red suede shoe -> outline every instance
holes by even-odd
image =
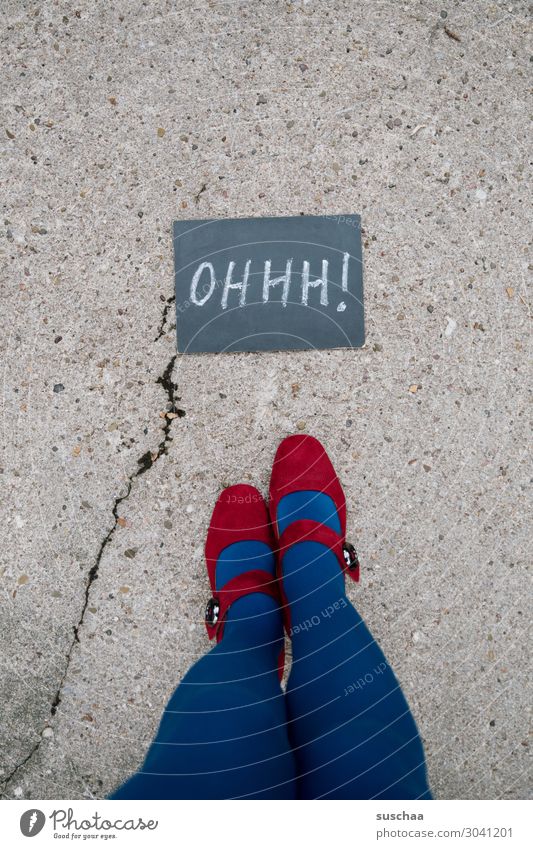
[[[266,504],[260,492],[252,486],[245,484],[239,484],[224,489],[217,500],[211,519],[206,541],[205,550],[206,561],[210,584],[213,595],[207,604],[205,612],[205,623],[209,639],[216,638],[217,643],[222,640],[227,611],[236,600],[251,593],[260,592],[275,598],[281,606],[281,599],[277,578],[266,570],[254,569],[243,572],[233,578],[220,588],[216,586],[216,564],[222,550],[238,541],[249,540],[264,542],[275,552],[275,545]],[[284,665],[284,656],[283,651],[279,660],[280,680],[282,676]]]
[[[336,554],[341,570],[354,581],[360,581],[360,565],[356,550],[345,538],[346,530],[346,502],[343,490],[331,461],[325,449],[317,439],[309,435],[300,434],[290,436],[284,439],[279,446],[274,459],[270,484],[269,510],[278,553],[277,565],[286,629],[290,631],[289,608],[283,590],[281,571],[281,562],[284,552],[291,546],[299,542],[308,541],[318,542],[328,547]],[[277,509],[282,498],[293,492],[302,490],[315,491],[328,495],[334,503],[339,517],[341,528],[340,535],[327,525],[311,520],[298,520],[288,525],[283,533],[279,534],[277,523]]]

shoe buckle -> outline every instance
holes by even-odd
[[[216,625],[219,620],[220,608],[220,603],[218,597],[211,597],[208,602],[205,609],[205,621],[208,626],[212,627]]]
[[[343,554],[346,566],[350,571],[360,568],[360,564],[358,556],[355,547],[350,543],[345,541],[343,544]]]

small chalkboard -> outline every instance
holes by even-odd
[[[182,353],[320,349],[360,347],[364,342],[364,320],[360,215],[338,215],[334,216],[175,221],[174,226],[175,284],[178,351]]]

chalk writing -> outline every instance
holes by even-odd
[[[260,298],[257,291],[253,293],[250,302],[257,303],[260,299],[264,305],[278,298],[271,298],[271,290],[281,286],[281,304],[286,307],[290,297],[292,303],[299,302],[306,307],[309,303],[310,291],[318,287],[321,293],[315,302],[325,307],[329,306],[328,285],[329,260],[321,260],[321,276],[312,277],[310,263],[307,259],[303,260],[300,273],[293,271],[293,258],[286,260],[285,270],[282,275],[273,276],[271,259],[266,259],[263,264],[262,273],[254,270],[253,275],[256,279],[262,278],[262,290]],[[190,288],[190,300],[196,307],[203,307],[210,299],[216,288],[216,278],[214,266],[209,262],[201,262],[195,270],[192,276]],[[246,307],[252,261],[248,258],[244,264],[242,278],[234,280],[236,265],[234,260],[229,261],[225,275],[221,299],[221,308],[226,311],[231,290],[239,291],[239,297],[231,306]],[[342,258],[341,287],[343,292],[348,292],[349,253],[344,253]],[[209,282],[201,287],[203,297],[199,297],[198,290],[200,281],[205,271],[209,271]],[[337,311],[344,311],[347,305],[341,301],[337,307]]]

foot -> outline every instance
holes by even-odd
[[[234,634],[237,628],[240,641],[247,644],[279,639],[281,633],[279,595],[275,570],[274,544],[267,509],[263,498],[255,487],[244,484],[239,484],[223,490],[214,508],[206,542],[206,560],[213,595],[206,608],[206,625],[210,638],[216,637],[218,643],[225,633]]]
[[[332,593],[344,593],[343,573],[347,572],[353,580],[358,580],[358,561],[354,548],[345,542],[346,518],[345,496],[333,466],[324,448],[318,440],[308,435],[294,435],[283,440],[279,447],[274,461],[270,489],[270,514],[279,552],[279,572],[286,601],[292,605],[329,584]]]

